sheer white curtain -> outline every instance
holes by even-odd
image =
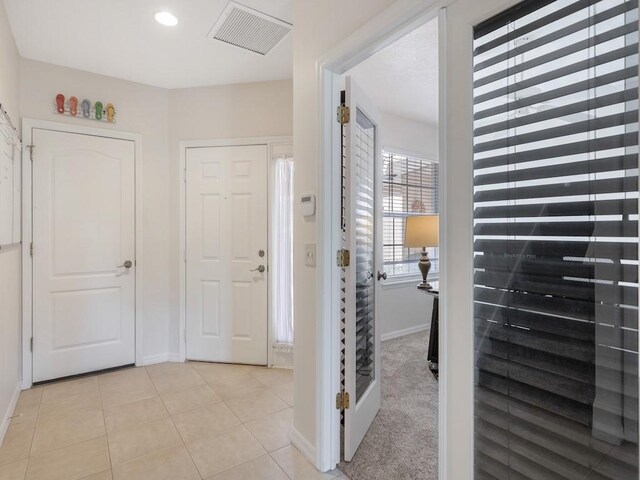
[[[273,235],[274,245],[272,254],[274,270],[274,293],[275,341],[274,348],[283,351],[291,351],[293,346],[293,209],[293,170],[294,166],[292,158],[281,158],[276,161],[275,168],[275,177],[273,227],[274,231]]]

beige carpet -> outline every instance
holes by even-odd
[[[428,369],[426,359],[428,340],[428,331],[415,334],[382,343],[382,406],[351,463],[343,462],[338,467],[352,480],[436,480],[438,476],[437,468],[438,432],[438,383]]]

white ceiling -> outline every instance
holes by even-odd
[[[377,106],[381,111],[436,125],[438,121],[438,27],[437,20],[432,20],[373,55],[347,72],[358,84],[364,92]]]
[[[266,57],[206,37],[229,0],[4,0],[10,22],[21,56],[32,59],[165,88],[181,88],[285,79],[292,77],[292,33],[288,34]],[[242,0],[241,3],[292,24],[292,0]],[[179,20],[177,27],[165,27],[154,21],[154,14],[162,10],[171,11]]]

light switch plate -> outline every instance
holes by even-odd
[[[307,243],[306,245],[305,243],[305,264],[306,266],[315,267],[316,265],[316,244],[311,243]]]

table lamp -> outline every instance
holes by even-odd
[[[437,247],[439,239],[439,215],[420,215],[418,216],[410,216],[406,218],[404,246],[410,248],[422,248],[422,253],[418,265],[423,278],[422,283],[418,285],[418,288],[429,290],[433,287],[427,283],[427,278],[431,265],[426,248],[429,247]]]

